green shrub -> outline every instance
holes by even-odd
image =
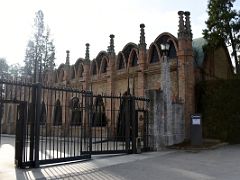
[[[240,79],[234,79],[232,80],[222,80],[206,81],[202,82],[197,85],[197,111],[202,114],[203,122],[203,136],[206,138],[215,138],[220,139],[223,141],[227,141],[231,143],[240,143]]]

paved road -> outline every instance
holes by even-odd
[[[15,169],[13,163],[13,157],[14,151],[11,145],[3,144],[0,149],[0,180],[11,179],[23,180],[38,179],[78,179],[115,180],[119,179],[142,180],[213,180],[211,179],[219,180],[240,180],[240,145],[231,146],[231,145],[226,146],[213,150],[206,150],[197,152],[195,151],[183,151],[167,150],[163,151],[129,155],[105,156],[93,156],[92,160],[88,161],[68,164],[43,167],[36,169],[29,169],[25,170]]]

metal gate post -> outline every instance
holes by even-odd
[[[35,117],[35,129],[34,127],[35,131],[35,146],[34,148],[35,158],[34,166],[35,168],[39,167],[39,141],[40,137],[39,139],[40,133],[40,124],[41,108],[41,97],[42,85],[39,83],[37,83],[36,86],[36,99],[35,114],[36,112]]]
[[[126,117],[125,122],[125,138],[126,148],[126,152],[129,153],[130,143],[130,112],[131,114],[130,109],[130,96],[128,95],[129,96],[123,97],[121,98],[126,98],[127,104],[127,108],[123,108],[125,109],[125,113],[124,111],[125,115],[124,116]]]
[[[1,146],[1,142],[2,130],[2,125],[3,111],[3,104],[4,103],[0,102],[0,144]],[[0,93],[2,93],[1,90]],[[0,86],[0,88],[1,88],[1,87]],[[0,96],[1,96],[1,95],[0,94]],[[1,99],[2,99],[2,98],[1,97]]]
[[[138,119],[139,118],[135,116],[135,101],[134,97],[131,96],[130,99],[130,122],[132,122],[132,134],[131,132],[132,140],[132,147],[133,153],[137,153],[136,142],[138,128],[136,128]]]
[[[16,132],[15,149],[15,165],[19,168],[23,168],[23,161],[24,161],[23,157],[23,153],[25,146],[25,140],[26,124],[27,111],[26,107],[27,107],[25,102],[23,102],[19,104],[17,108],[17,112],[16,127]]]
[[[30,106],[29,110],[33,112],[29,114],[32,116],[27,118],[29,118],[29,122],[27,123],[30,123],[30,155],[29,160],[33,162],[34,162],[34,142],[35,130],[36,108],[36,96],[37,92],[35,91],[37,91],[35,86],[33,84],[32,89],[32,102],[28,105]]]
[[[89,152],[91,157],[92,153],[92,126],[93,110],[93,92],[91,92],[89,97],[89,95],[85,96],[89,98],[90,97],[90,103],[88,98],[88,100],[87,103],[88,101],[88,112],[87,110],[88,116],[88,126],[89,130],[88,128],[89,143]]]
[[[2,125],[3,111],[3,104],[4,103],[0,102],[0,144],[1,146],[1,142],[2,130]],[[3,98],[3,84],[1,84],[0,87],[0,100],[4,99]]]

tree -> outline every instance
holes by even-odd
[[[23,69],[19,63],[14,64],[10,65],[8,70],[9,74],[13,76],[14,77],[20,77],[23,73]]]
[[[31,40],[30,39],[26,48],[24,63],[25,63],[23,70],[24,75],[27,76],[32,76],[34,72],[34,66],[35,62],[34,64],[35,58],[35,46],[33,41]]]
[[[5,58],[0,58],[0,75],[4,75],[8,73],[8,69],[9,67],[7,63]]]
[[[231,56],[232,55],[234,59],[235,64],[237,73],[240,73],[239,60],[238,62],[237,52],[239,51],[240,47],[240,11],[233,9],[233,4],[236,0],[209,0],[208,9],[207,11],[209,16],[207,21],[205,22],[207,26],[207,29],[204,29],[203,32],[204,38],[209,42],[209,46],[213,47],[217,47],[219,45],[225,42],[227,46],[231,46],[232,52]]]
[[[50,31],[48,27],[45,31],[44,16],[43,11],[39,10],[40,11],[36,12],[36,16],[34,20],[34,33],[32,38],[30,39],[26,48],[25,57],[24,61],[25,65],[23,69],[24,70],[24,74],[28,76],[33,77],[34,73],[35,73],[34,81],[39,81],[41,78],[41,74],[46,70],[53,70],[55,65],[54,63],[55,57],[55,47],[53,41],[54,40],[50,40]]]
[[[54,40],[49,40],[50,33],[50,29],[48,27],[47,30],[45,38],[45,45],[44,49],[45,53],[43,57],[43,61],[42,68],[43,71],[48,70],[53,70],[55,66],[54,59],[55,61],[55,47],[53,41]]]
[[[8,71],[8,65],[5,58],[0,58],[0,78],[4,77],[4,75],[6,75]],[[1,122],[2,124],[1,120],[3,115],[3,104],[4,103],[0,102],[0,129],[1,127]],[[0,84],[0,97],[4,95],[3,94],[5,86],[2,84]]]

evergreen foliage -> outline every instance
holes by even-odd
[[[45,29],[44,16],[43,12],[40,9],[37,13],[36,11],[36,16],[34,20],[34,33],[32,38],[30,39],[26,48],[25,57],[24,61],[25,65],[23,69],[24,73],[24,75],[32,77],[34,73],[34,71],[36,71],[36,75],[35,80],[40,80],[41,76],[42,73],[47,70],[53,70],[55,65],[54,61],[55,59],[55,46],[52,39],[50,39],[50,30],[49,28]]]
[[[205,138],[213,138],[220,139],[224,141],[227,141],[231,143],[240,143],[240,110],[239,112],[240,106],[240,96],[238,96],[240,89],[240,79],[234,79],[232,80],[218,80],[206,81],[202,82],[197,85],[197,106],[198,112],[202,114],[203,120],[203,134]]]
[[[203,30],[203,33],[205,40],[206,38],[210,46],[216,47],[222,43],[226,43],[227,46],[231,46],[232,50],[232,55],[234,59],[237,73],[240,73],[239,60],[238,62],[237,52],[239,52],[240,48],[240,11],[233,9],[235,0],[209,0],[208,9],[207,11],[209,16],[207,21],[205,22],[207,26],[207,28]]]
[[[1,75],[6,74],[8,73],[8,69],[9,67],[7,63],[5,58],[0,58],[0,73]]]

